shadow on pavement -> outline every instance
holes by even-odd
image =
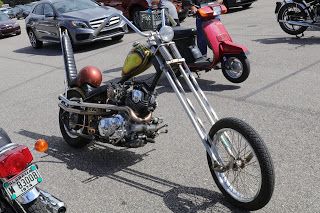
[[[154,176],[129,168],[131,166],[142,161],[145,156],[146,158],[153,149],[144,154],[137,154],[127,149],[116,149],[104,145],[98,144],[89,145],[88,147],[81,150],[69,148],[61,137],[52,136],[48,136],[21,129],[18,134],[34,139],[45,138],[49,143],[49,149],[47,154],[61,161],[66,164],[68,169],[77,169],[86,172],[93,176],[81,182],[85,184],[89,183],[103,176],[143,191],[163,198],[164,204],[173,212],[199,212],[197,211],[242,212],[228,203],[221,194],[207,189],[192,187],[188,187]],[[171,188],[168,191],[160,190],[158,186]],[[152,182],[151,186],[145,184],[146,181]],[[47,162],[51,161],[42,160],[36,163]],[[121,175],[122,172],[126,175]],[[134,178],[127,178],[131,176]],[[118,172],[121,174],[116,174]]]
[[[39,49],[34,49],[33,47],[29,46],[14,50],[15,53],[20,53],[32,55],[36,55],[53,56],[61,55],[61,47],[59,43],[44,43],[43,47]],[[74,53],[81,53],[91,51],[109,46],[122,42],[120,41],[104,40],[100,40],[92,43],[78,45],[74,47]]]
[[[304,46],[309,45],[320,44],[320,39],[319,37],[315,37],[311,36],[313,37],[304,37],[300,38],[292,37],[283,37],[267,38],[252,40],[263,44],[288,44]]]
[[[218,84],[214,81],[204,79],[200,77],[201,78],[196,78],[197,81],[200,87],[203,91],[211,91],[220,92],[228,90],[235,90],[241,88],[240,86],[236,85],[232,85]],[[174,92],[171,86],[166,78],[164,74],[163,74],[159,82],[158,83],[157,90],[156,90],[158,94],[167,93],[172,93]],[[150,83],[150,85],[155,74],[144,74],[146,75],[142,75],[135,78],[135,81],[140,81],[148,83]],[[184,77],[178,77],[182,86],[184,87],[186,92],[189,93],[192,91],[189,89],[187,84],[183,78]],[[117,82],[122,78],[116,78],[103,82],[106,83]],[[122,69],[120,67],[119,70],[114,71],[116,72]],[[109,71],[104,71],[105,74]]]

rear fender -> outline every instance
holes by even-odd
[[[283,2],[279,2],[279,1],[275,3],[277,4],[275,13],[278,14],[278,13],[284,5],[289,4],[296,4],[300,6],[307,14],[309,17],[313,17],[310,12],[307,6],[307,3],[305,1],[301,1],[299,2],[295,0],[284,0]],[[279,20],[279,15],[277,18],[278,22]],[[280,5],[279,9],[278,6],[278,5]]]
[[[229,41],[224,41],[226,42],[221,43],[220,48],[220,52],[224,54],[222,55],[229,54],[248,54],[249,52],[249,51],[245,46],[239,45]]]

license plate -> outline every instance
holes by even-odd
[[[20,196],[28,192],[29,191],[42,181],[42,178],[35,165],[32,165],[26,169],[21,173],[3,184],[4,187],[6,192],[12,200],[14,200]]]

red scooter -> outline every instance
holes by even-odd
[[[201,19],[203,23],[202,25],[204,34],[207,39],[209,48],[213,51],[213,59],[207,57],[202,55],[196,43],[196,30],[192,28],[186,28],[176,27],[174,30],[175,33],[174,40],[181,54],[185,59],[191,71],[197,72],[200,71],[209,71],[216,67],[217,64],[221,62],[222,71],[225,77],[230,81],[234,83],[240,83],[244,81],[248,78],[250,71],[250,64],[247,56],[248,50],[246,47],[233,43],[232,39],[224,26],[218,16],[227,12],[227,8],[223,5],[212,3],[197,10],[196,16]]]

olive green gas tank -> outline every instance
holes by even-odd
[[[133,47],[127,56],[122,69],[122,80],[127,80],[137,75],[138,75],[148,69],[151,65],[152,52],[151,51],[148,47],[138,42],[133,43]]]

